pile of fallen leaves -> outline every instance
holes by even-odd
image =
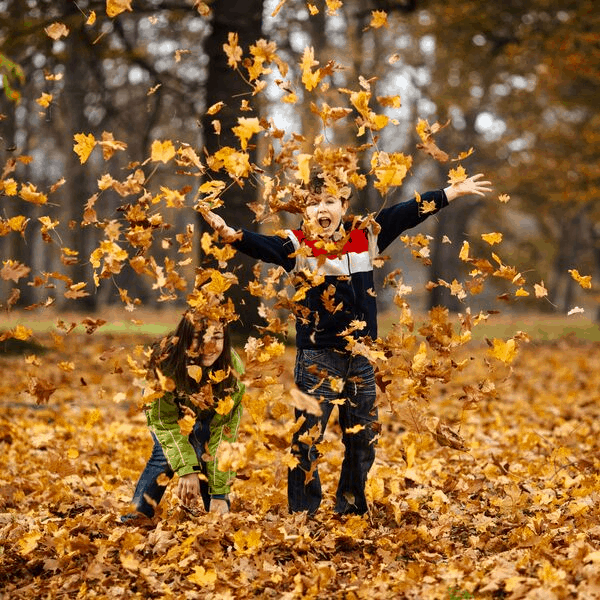
[[[368,516],[334,516],[332,507],[342,454],[338,423],[332,423],[322,447],[320,470],[326,498],[315,518],[287,514],[286,482],[292,426],[291,407],[277,398],[268,401],[262,392],[247,396],[242,431],[228,458],[239,473],[232,496],[232,513],[223,516],[182,510],[170,485],[154,520],[135,526],[118,524],[119,516],[128,511],[133,488],[152,447],[143,416],[138,410],[134,371],[121,366],[140,358],[146,338],[102,334],[100,330],[91,338],[72,330],[67,344],[57,346],[52,339],[37,338],[53,350],[1,357],[3,375],[0,426],[0,597],[5,598],[364,598],[600,598],[600,443],[600,347],[569,341],[524,346],[503,375],[497,373],[494,395],[484,394],[477,401],[477,410],[465,410],[470,390],[459,374],[447,383],[441,383],[431,392],[431,412],[450,421],[468,446],[467,452],[438,445],[430,434],[404,429],[394,414],[381,405],[382,430],[367,489],[372,509]],[[280,357],[282,387],[291,388],[293,352],[288,347]],[[483,364],[472,362],[484,378],[490,374]],[[34,397],[45,391],[48,403],[37,404]],[[279,395],[280,387],[264,386]]]

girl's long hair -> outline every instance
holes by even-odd
[[[231,345],[228,325],[223,322],[223,350],[220,355],[210,367],[201,366],[202,370],[202,376],[200,382],[193,379],[188,373],[187,367],[194,363],[189,351],[195,336],[202,340],[210,325],[214,325],[214,321],[210,321],[206,318],[194,316],[191,311],[186,311],[180,321],[175,331],[153,343],[148,363],[148,369],[155,377],[157,370],[174,381],[177,394],[193,394],[198,392],[208,383],[212,383],[208,373],[222,370],[230,374],[225,380],[213,385],[213,393],[218,398],[222,397],[226,391],[232,390],[235,385],[235,378],[231,361]]]

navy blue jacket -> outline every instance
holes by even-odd
[[[373,276],[373,259],[387,248],[401,233],[417,225],[449,203],[443,190],[437,190],[421,195],[421,203],[435,201],[436,210],[422,214],[415,199],[382,209],[375,219],[380,227],[379,233],[374,232],[372,228],[351,230],[348,240],[339,254],[330,256],[321,248],[315,247],[315,241],[306,240],[301,230],[287,230],[287,237],[269,236],[244,230],[242,239],[232,244],[236,249],[251,257],[282,266],[292,277],[297,289],[306,289],[306,296],[297,301],[296,318],[296,344],[299,349],[345,348],[346,342],[342,334],[354,320],[366,322],[365,327],[352,333],[353,337],[369,336],[374,340],[377,336],[377,310]],[[313,277],[302,277],[303,273],[324,275],[324,279],[320,284]]]

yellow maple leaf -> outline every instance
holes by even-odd
[[[326,4],[328,8],[327,14],[331,16],[334,16],[337,12],[338,9],[342,6],[343,6],[343,2],[340,0],[326,0]]]
[[[498,200],[503,203],[507,203],[510,199],[510,196],[506,194],[501,194],[500,196],[499,194]]]
[[[41,192],[38,192],[36,186],[32,184],[23,184],[20,189],[19,196],[25,201],[40,205],[41,204],[45,204],[47,201],[47,196]]]
[[[86,25],[93,25],[96,21],[96,15],[95,11],[92,10],[89,15],[86,21]]]
[[[412,164],[412,157],[404,155],[403,153],[394,153],[390,154],[383,152],[375,152],[371,159],[371,168],[377,179],[374,185],[382,194],[386,193],[390,187],[396,186],[400,186]]]
[[[29,221],[29,219],[22,215],[17,216],[13,217],[8,220],[8,225],[12,231],[23,233]]]
[[[517,297],[527,297],[530,295],[528,291],[527,291],[521,287],[516,290],[515,295]]]
[[[230,373],[230,369],[224,370],[225,369],[221,369],[219,370],[210,372],[209,375],[210,380],[214,383],[217,384],[223,381],[228,377]]]
[[[388,25],[387,18],[388,16],[386,12],[382,10],[377,11],[371,11],[372,17],[369,26],[373,28],[380,28],[384,26],[387,27]]]
[[[490,355],[507,364],[511,364],[517,353],[517,348],[515,340],[511,338],[505,342],[504,340],[495,338],[492,341],[493,345],[494,346],[487,351]]]
[[[53,40],[57,40],[64,36],[65,38],[70,32],[68,27],[62,23],[58,22],[55,22],[44,29],[47,35]]]
[[[205,586],[214,583],[217,579],[217,573],[215,569],[206,569],[202,566],[194,566],[194,572],[187,576],[187,580],[199,586]]]
[[[462,182],[467,178],[466,170],[460,165],[455,169],[451,169],[449,172],[449,177],[448,181],[451,185]]]
[[[228,43],[224,44],[223,48],[228,58],[228,65],[236,70],[238,64],[242,59],[243,54],[242,50],[238,45],[238,34],[233,32],[228,32]]]
[[[172,190],[164,186],[160,186],[161,196],[165,199],[166,206],[172,208],[183,208],[185,203],[185,194],[183,194],[177,190]]]
[[[36,99],[36,103],[44,108],[48,108],[48,107],[52,101],[53,97],[51,94],[43,93],[40,97]]]
[[[589,289],[592,287],[591,281],[592,275],[584,276],[580,275],[577,269],[571,269],[567,271],[572,275],[572,277],[582,288]]]
[[[298,169],[296,175],[296,177],[302,181],[305,185],[309,183],[310,177],[310,161],[313,155],[309,154],[303,153],[298,155],[297,159]]]
[[[247,531],[240,529],[234,533],[234,546],[237,551],[243,553],[248,553],[259,547],[261,538],[261,531],[258,529]]]
[[[204,286],[207,292],[211,292],[216,294],[220,294],[224,292],[232,286],[233,282],[230,278],[227,278],[218,271],[215,270],[211,275],[210,281]]]
[[[233,399],[231,395],[227,395],[219,400],[215,409],[216,413],[222,415],[226,415],[230,413],[234,407],[234,403]]]
[[[313,90],[318,84],[320,80],[320,71],[312,72],[312,67],[319,65],[318,61],[314,60],[314,47],[305,47],[300,65],[302,72],[302,82],[308,91]]]
[[[87,134],[79,133],[74,135],[74,139],[76,143],[73,148],[74,152],[79,156],[80,162],[82,165],[86,162],[88,158],[96,144],[96,140],[92,134]]]
[[[24,341],[28,339],[33,335],[33,331],[29,328],[19,324],[11,331],[11,337],[19,340]]]
[[[106,0],[106,13],[109,18],[113,18],[118,15],[125,11],[133,11],[131,6],[132,0]]]
[[[459,259],[463,261],[468,261],[469,259],[469,254],[470,246],[468,241],[463,241],[463,243],[461,249],[459,253]]]
[[[20,550],[20,554],[25,556],[30,553],[38,547],[38,541],[42,538],[42,533],[38,531],[34,530],[34,531],[29,532],[20,537],[19,542]]]
[[[13,196],[17,194],[17,187],[18,189],[17,183],[14,179],[10,178],[0,182],[0,189],[8,196]]]
[[[222,148],[212,156],[212,164],[210,159],[207,161],[214,170],[218,170],[223,166],[228,174],[235,179],[247,177],[251,171],[251,167],[248,154],[244,152],[237,152],[232,148],[228,146]]]
[[[483,240],[489,244],[489,245],[493,245],[501,242],[503,238],[503,233],[494,232],[492,233],[482,234],[481,236]]]
[[[233,133],[240,139],[241,147],[244,151],[247,147],[248,141],[252,136],[254,134],[258,133],[264,129],[259,123],[259,119],[255,117],[249,118],[240,117],[238,120],[238,125],[232,128]]]
[[[175,154],[175,149],[171,140],[166,140],[162,142],[156,139],[152,144],[151,149],[151,160],[154,162],[160,162],[167,163],[174,158]]]

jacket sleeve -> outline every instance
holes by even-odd
[[[405,231],[416,226],[422,222],[428,217],[436,213],[449,204],[444,190],[436,190],[425,193],[421,195],[421,201],[417,202],[415,198],[405,202],[400,203],[380,211],[376,218],[377,223],[381,226],[377,244],[380,253]],[[436,209],[429,212],[425,212],[421,210],[422,203],[431,201],[435,202]]]
[[[201,468],[196,453],[187,436],[183,435],[178,423],[179,409],[176,403],[174,393],[165,393],[164,395],[153,401],[146,413],[148,425],[156,436],[163,450],[171,469],[180,476],[201,471]]]
[[[233,406],[230,412],[225,415],[215,413],[210,424],[210,436],[208,444],[208,453],[210,457],[206,462],[209,490],[210,495],[229,493],[231,483],[237,474],[233,470],[223,471],[219,469],[217,456],[219,449],[223,443],[232,443],[236,441],[243,410],[241,401],[245,391],[245,386],[238,381],[234,392],[232,396]],[[237,353],[232,350],[232,365],[239,374],[243,373],[243,365]]]
[[[290,238],[282,238],[278,236],[269,236],[242,229],[243,238],[232,243],[233,247],[239,251],[253,258],[279,265],[284,267],[287,272],[292,270],[295,264],[295,258],[290,258],[290,256],[295,250],[294,246]]]

